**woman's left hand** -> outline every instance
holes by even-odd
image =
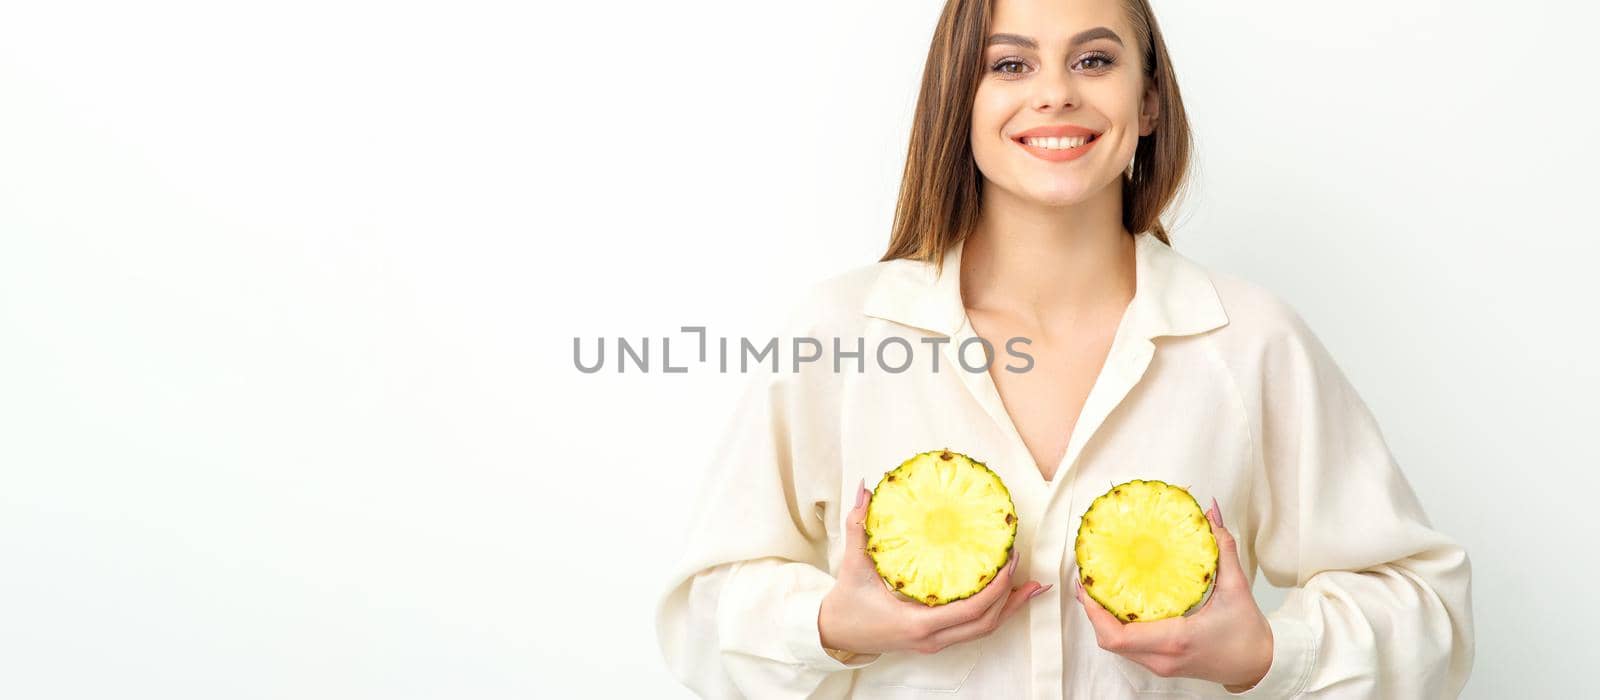
[[[1238,558],[1237,542],[1225,528],[1215,498],[1206,514],[1219,547],[1219,565],[1211,596],[1200,610],[1191,615],[1146,622],[1122,622],[1086,594],[1080,582],[1075,582],[1076,594],[1095,630],[1100,647],[1135,661],[1161,677],[1184,676],[1216,682],[1235,694],[1251,688],[1263,678],[1271,664],[1273,653],[1273,636],[1267,619],[1257,604]]]

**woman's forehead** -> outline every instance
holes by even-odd
[[[1044,44],[1068,42],[1073,35],[1095,27],[1109,28],[1126,43],[1131,30],[1128,22],[1126,0],[992,0],[992,15],[990,19],[990,34],[1003,33],[1028,37]]]

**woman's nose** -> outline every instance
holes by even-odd
[[[1033,84],[1037,88],[1032,100],[1035,109],[1041,111],[1049,111],[1054,109],[1069,110],[1077,107],[1078,99],[1075,86],[1068,70],[1045,70]]]

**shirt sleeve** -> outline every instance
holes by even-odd
[[[1470,560],[1462,546],[1433,529],[1417,497],[1390,452],[1372,413],[1302,317],[1290,308],[1289,331],[1264,351],[1261,391],[1261,477],[1252,489],[1249,520],[1256,525],[1251,545],[1263,573],[1274,586],[1290,589],[1281,607],[1267,615],[1273,635],[1273,660],[1265,677],[1253,688],[1229,695],[1242,697],[1433,698],[1456,697],[1464,687],[1473,662],[1474,642],[1470,595]]]
[[[761,369],[751,378],[712,458],[695,503],[686,547],[657,606],[657,640],[672,674],[703,697],[800,698],[815,695],[825,683],[848,684],[848,671],[874,663],[878,655],[856,655],[844,663],[823,649],[817,624],[821,601],[832,588],[826,519],[837,517],[841,492],[836,421],[838,396],[827,379],[805,371],[793,374],[788,337],[779,337],[779,370]],[[681,460],[663,460],[663,465],[682,466]]]

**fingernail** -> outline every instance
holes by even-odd
[[[858,490],[855,505],[856,508],[860,508],[865,502],[867,494],[864,484],[864,476],[858,484]]]
[[[1216,524],[1220,527],[1224,527],[1219,505],[1214,497],[1212,499],[1212,506]]]
[[[1037,589],[1029,594],[1028,599],[1034,598],[1048,590],[1054,585],[1052,584],[1047,584]]]

